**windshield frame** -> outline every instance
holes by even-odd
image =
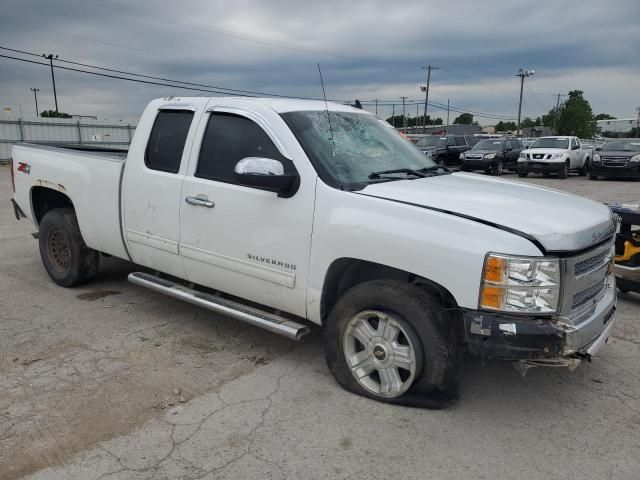
[[[293,135],[311,163],[317,174],[324,183],[336,189],[352,191],[360,190],[371,184],[400,180],[412,180],[425,177],[452,173],[439,166],[422,152],[419,148],[388,123],[371,113],[362,111],[356,112],[337,110],[330,110],[335,134],[335,122],[334,115],[362,116],[379,123],[382,128],[397,136],[393,138],[389,137],[394,147],[399,146],[405,147],[415,152],[414,160],[420,159],[420,168],[414,168],[414,170],[426,169],[427,174],[418,176],[399,173],[394,176],[379,176],[360,181],[347,181],[334,174],[316,152],[311,149],[306,139],[302,137],[302,131],[299,131],[295,124],[296,115],[302,115],[317,114],[326,115],[327,111],[313,110],[294,110],[296,111],[283,112],[279,114]],[[411,170],[411,164],[395,164],[384,170],[397,169]],[[378,170],[372,163],[370,174]],[[430,171],[430,167],[439,167]]]
[[[529,149],[533,149],[538,148],[547,149],[552,148],[564,150],[568,150],[570,145],[570,138],[566,137],[561,138],[551,137],[540,137],[533,142],[529,147]],[[535,145],[539,142],[544,140],[548,140],[547,141],[551,140],[557,142],[562,141],[566,142],[566,147],[554,146],[541,146]]]
[[[506,141],[505,139],[495,139],[485,138],[476,143],[471,149],[472,150],[497,151],[503,151]],[[498,148],[491,149],[484,147],[477,147],[485,142],[493,144],[498,144]]]
[[[618,140],[614,140],[606,143],[602,146],[601,151],[617,151],[633,153],[640,154],[640,145],[637,145],[638,149],[614,148],[607,148],[608,146],[613,145],[622,144],[623,146],[635,144],[640,144],[640,139],[626,139],[624,140],[620,139]]]

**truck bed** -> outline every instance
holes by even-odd
[[[122,237],[120,207],[120,180],[126,158],[126,151],[97,149],[85,146],[56,146],[40,144],[15,144],[12,151],[12,157],[14,164],[24,163],[28,167],[15,173],[15,191],[14,199],[22,211],[32,220],[37,228],[39,221],[32,208],[32,199],[51,190],[61,193],[72,200],[84,240],[89,247],[99,251],[123,258],[128,258]]]

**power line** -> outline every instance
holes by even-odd
[[[320,49],[310,48],[287,42],[282,42],[261,37],[199,23],[131,6],[118,2],[110,0],[80,0],[85,3],[89,3],[93,5],[127,14],[149,19],[158,22],[197,29],[201,31],[223,35],[272,46],[328,56],[338,58],[361,61],[367,61],[363,58],[348,56]]]
[[[187,90],[224,95],[253,96],[268,96],[282,98],[321,100],[317,98],[284,95],[262,92],[250,91],[184,81],[162,77],[135,73],[117,69],[104,67],[58,58],[56,61],[102,71],[107,73],[96,72],[80,68],[76,68],[55,64],[54,68],[108,78],[131,81],[139,83],[183,89]],[[506,115],[493,114],[467,109],[461,109],[451,105],[450,111],[461,113],[470,113],[481,118],[504,120],[514,120]],[[6,55],[0,55],[0,57],[28,63],[51,66],[47,63]],[[1,49],[24,55],[41,58],[39,54],[23,50],[0,46]],[[396,100],[373,100],[369,101],[361,101],[362,104],[376,105],[393,105]],[[427,104],[434,109],[446,110],[447,106],[438,102],[432,101]],[[413,105],[423,100],[408,100],[405,105]],[[338,102],[342,100],[332,100]]]

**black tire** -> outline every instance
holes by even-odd
[[[446,164],[444,159],[445,158],[441,156],[436,158],[436,163],[441,166],[446,166]]]
[[[528,176],[528,172],[518,172],[518,177],[520,178],[524,178]]]
[[[589,180],[598,180],[598,176],[592,174],[588,174],[590,175],[588,176]]]
[[[82,237],[74,210],[70,208],[52,209],[44,215],[39,226],[39,248],[42,261],[46,271],[53,281],[60,286],[71,287],[87,282],[97,274],[99,263],[99,252],[87,247]]]
[[[404,282],[392,280],[376,280],[357,285],[345,293],[333,308],[327,320],[325,328],[325,357],[329,368],[340,385],[348,391],[383,402],[416,407],[438,409],[448,406],[459,397],[462,374],[462,353],[452,319],[448,313],[435,298],[418,287]],[[418,346],[415,350],[416,372],[410,387],[398,397],[386,397],[375,393],[362,386],[355,378],[345,358],[344,345],[347,324],[361,313],[370,310],[375,310],[392,315],[408,327],[409,337],[415,336]]]
[[[501,176],[504,170],[504,165],[502,160],[498,160],[491,170],[491,175],[496,176]]]
[[[590,159],[587,157],[584,164],[579,170],[579,176],[586,176],[588,171],[589,163]]]
[[[569,164],[567,161],[564,165],[564,167],[558,173],[558,178],[562,179],[566,179],[568,177],[569,171]]]

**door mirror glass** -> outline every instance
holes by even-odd
[[[285,173],[283,164],[278,160],[260,157],[248,157],[241,160],[235,165],[234,172],[234,176],[237,183],[248,186],[257,187],[283,194],[292,190],[298,179],[297,173]]]

